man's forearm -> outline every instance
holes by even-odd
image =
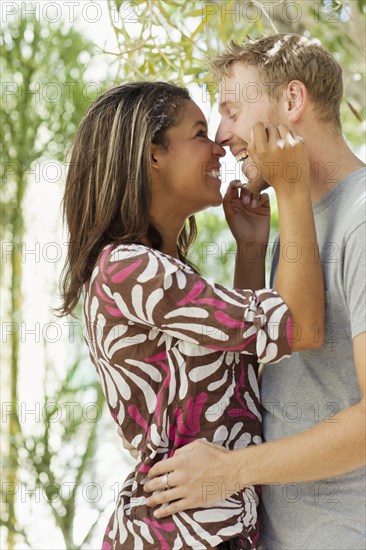
[[[235,451],[235,459],[231,461],[231,468],[235,467],[237,479],[242,487],[252,484],[258,485],[265,484],[300,482],[322,479],[339,475],[365,465],[365,402],[364,401],[342,411],[325,422],[317,425],[304,432],[279,440]]]
[[[147,502],[148,506],[166,505],[154,512],[156,517],[165,517],[183,510],[198,507],[223,500],[230,495],[250,485],[294,483],[328,478],[342,474],[362,466],[365,462],[365,403],[361,402],[332,417],[328,422],[317,425],[307,431],[284,439],[232,451],[205,441],[197,441],[177,450],[173,457],[154,465],[149,473],[149,477],[154,478],[144,487],[148,492],[160,491],[149,498]],[[163,475],[167,472],[172,488],[167,491]]]

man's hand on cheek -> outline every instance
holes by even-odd
[[[145,484],[144,490],[148,492],[160,491],[147,499],[146,504],[151,507],[163,505],[154,512],[155,517],[162,518],[184,510],[202,507],[208,504],[224,500],[240,489],[239,484],[232,479],[233,470],[230,466],[230,451],[224,448],[202,440],[198,440],[177,450],[173,457],[155,464],[150,470],[148,475],[151,480]]]

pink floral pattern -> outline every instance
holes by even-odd
[[[151,549],[210,548],[236,537],[240,548],[255,548],[257,537],[257,495],[253,486],[231,496],[223,495],[223,501],[203,508],[179,513],[164,520],[157,520],[145,502],[148,495],[144,490],[148,472],[154,463],[173,455],[176,449],[200,437],[232,450],[261,442],[261,416],[257,379],[257,357],[263,362],[275,362],[291,354],[287,336],[291,322],[288,309],[279,295],[271,290],[254,291],[229,289],[212,283],[195,273],[185,264],[156,250],[140,245],[110,245],[105,247],[85,288],[84,312],[87,328],[86,339],[92,360],[98,372],[111,414],[131,445],[139,450],[136,466],[124,482],[104,537],[103,548],[132,550]]]

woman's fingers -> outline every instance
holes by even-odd
[[[240,196],[240,189],[241,189],[243,185],[241,181],[239,180],[232,180],[229,184],[226,191],[224,198],[224,203],[225,203],[227,199],[232,200],[234,200]]]
[[[257,154],[262,154],[265,149],[267,142],[267,134],[265,125],[261,122],[258,122],[253,125],[251,135],[250,141],[248,145],[247,150],[252,160],[255,162]]]
[[[241,197],[243,204],[252,208],[257,208],[258,204],[258,197],[255,195],[247,191],[244,194],[243,192]]]
[[[235,203],[236,203],[236,207],[240,207],[240,200],[245,206],[249,206],[254,209],[264,204],[267,200],[262,199],[262,195],[250,192],[247,185],[242,183],[240,180],[232,180],[229,185],[226,192],[226,195],[236,202],[233,203],[235,210]],[[268,195],[265,196],[268,197]]]
[[[286,143],[290,145],[294,145],[300,141],[299,138],[302,140],[301,136],[294,130],[290,130],[286,125],[280,124],[278,128],[278,130],[280,137],[278,144],[283,143],[284,147]]]
[[[235,188],[239,189],[243,187],[244,184],[239,180],[235,179],[237,180],[232,180],[229,184],[229,188]]]
[[[296,143],[304,143],[304,139],[303,138],[296,130],[292,129],[291,131],[293,136]]]
[[[254,193],[249,190],[247,185],[243,185],[241,192],[241,200],[245,206],[249,206],[254,209],[264,205],[269,205],[269,197],[267,193]]]
[[[279,131],[277,127],[271,124],[272,125],[269,125],[267,129],[268,141],[270,145],[275,146],[278,141],[281,137]]]

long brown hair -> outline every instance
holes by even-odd
[[[90,277],[97,259],[103,247],[109,243],[138,243],[147,238],[150,246],[159,250],[163,244],[163,239],[158,227],[151,220],[149,214],[151,178],[150,168],[151,158],[150,148],[152,143],[166,145],[166,131],[178,123],[183,102],[191,97],[186,89],[165,82],[136,82],[118,86],[101,95],[90,107],[84,116],[74,139],[63,201],[63,214],[69,230],[69,243],[66,263],[63,270],[61,283],[62,305],[58,310],[61,316],[71,314],[78,303],[83,285]],[[189,263],[186,256],[189,248],[196,236],[196,224],[192,215],[178,238],[178,253],[181,260]]]

